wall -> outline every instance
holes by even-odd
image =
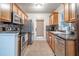
[[[33,21],[34,26],[33,24],[34,28],[34,31],[33,29],[34,37],[33,35],[34,40],[38,40],[36,39],[36,35],[35,32],[36,34],[35,28],[36,30],[36,20],[39,19],[43,19],[44,21],[44,38],[42,40],[45,40],[46,38],[46,25],[50,24],[49,23],[49,17],[50,13],[28,13],[28,19]],[[38,39],[40,40],[42,39]]]

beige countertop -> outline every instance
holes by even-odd
[[[66,34],[65,32],[53,31],[48,31],[51,33],[57,36],[58,37],[59,37],[65,40],[76,40],[76,35],[74,35]]]

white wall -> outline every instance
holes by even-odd
[[[35,35],[36,31],[35,32],[36,24],[36,20],[39,19],[44,19],[44,39],[43,40],[47,39],[46,38],[46,25],[50,24],[49,23],[49,17],[50,13],[29,13],[28,16],[29,18],[27,19],[31,20],[29,19],[33,20],[34,28],[34,32],[33,30],[34,34],[34,40],[38,40],[36,38],[36,33]],[[40,38],[40,40],[41,40],[41,39]]]

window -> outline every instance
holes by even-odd
[[[60,15],[59,27],[60,30],[67,30],[65,29],[69,27],[69,24],[64,21],[64,13],[63,11]]]

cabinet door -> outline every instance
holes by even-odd
[[[71,3],[70,6],[70,20],[71,22],[75,21],[76,17],[75,19],[75,11],[76,7],[75,9],[75,3]]]
[[[58,13],[57,12],[53,14],[52,24],[55,25],[59,24],[58,23]]]
[[[22,19],[22,14],[21,10],[18,9],[18,14]]]
[[[55,52],[55,37],[56,36],[52,35],[52,45],[51,45],[54,52]]]
[[[48,43],[51,48],[52,38],[52,37],[50,33],[48,33]]]
[[[0,3],[1,9],[1,18],[2,20],[0,21],[11,22],[11,4],[7,3],[2,3],[1,5]]]
[[[18,9],[16,5],[14,3],[13,6],[13,12],[16,12],[18,15]]]
[[[50,35],[49,37],[49,44],[51,47],[51,41],[52,37]]]
[[[75,50],[76,52],[75,47],[76,49],[75,45],[75,41],[71,40],[73,41],[66,41],[66,55],[69,56],[75,56]]]
[[[79,18],[79,3],[76,3],[76,16],[78,20]]]
[[[0,19],[1,19],[1,6],[0,6]],[[1,5],[1,4],[0,4]]]
[[[65,22],[69,22],[69,5],[70,4],[66,3],[64,5],[64,16]]]

